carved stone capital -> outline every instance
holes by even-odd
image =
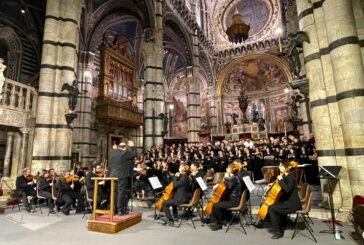
[[[22,134],[29,134],[29,133],[31,130],[31,128],[23,127],[25,128],[21,128],[20,131]]]

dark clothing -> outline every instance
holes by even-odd
[[[301,202],[298,194],[298,190],[295,177],[294,175],[290,173],[286,177],[279,181],[280,186],[281,186],[283,191],[281,196],[277,203],[274,204],[269,207],[268,212],[273,229],[279,233],[283,233],[284,224],[287,214],[293,213],[302,208]]]
[[[91,171],[90,171],[86,174],[85,181],[85,185],[88,193],[88,197],[89,199],[93,199],[94,193],[94,180],[93,180],[90,178],[97,177],[98,177],[97,174]]]
[[[73,191],[69,184],[64,181],[58,181],[57,184],[57,189],[59,193],[58,199],[60,203],[64,203],[64,205],[62,211],[64,213],[69,213],[70,210],[73,203],[77,201],[77,207],[75,211],[80,212],[84,210],[84,199],[82,194],[78,192]]]
[[[111,151],[109,159],[110,165],[110,177],[116,177],[118,178],[129,177],[133,175],[133,169],[134,165],[132,160],[137,156],[137,152],[135,147],[133,147],[129,149],[131,150],[122,150],[118,149],[114,150]]]
[[[133,169],[134,165],[132,160],[137,156],[137,152],[135,147],[130,147],[132,148],[126,150],[116,149],[111,151],[109,159],[110,165],[110,177],[118,177],[118,185],[115,189],[115,211],[124,212],[126,211],[126,207],[130,196],[126,196],[129,185],[130,179],[133,175]]]
[[[246,189],[247,191],[247,201],[248,201],[250,197],[250,193],[243,179],[244,177],[249,176],[248,172],[245,170],[243,169],[237,173],[237,175],[240,181],[241,185],[241,193],[243,193]]]
[[[52,189],[49,182],[47,181],[42,177],[38,179],[38,192],[39,196],[46,198],[48,205],[48,206],[50,210],[53,210],[54,204],[52,197]]]
[[[204,175],[205,174],[201,171],[198,171],[196,175],[195,176],[191,175],[192,179],[191,186],[191,190],[193,194],[194,192],[197,188],[201,188],[200,187],[196,179],[200,177],[201,178],[203,179]]]
[[[235,175],[230,178],[225,178],[225,182],[227,186],[227,192],[228,198],[227,200],[223,200],[218,203],[214,204],[212,208],[211,219],[211,223],[216,223],[216,225],[220,226],[222,225],[223,215],[223,211],[229,208],[235,207],[239,205],[241,198],[242,194],[241,189],[241,183],[238,176]]]
[[[17,177],[16,182],[16,192],[17,196],[22,198],[23,203],[25,207],[29,207],[28,196],[36,197],[36,192],[34,189],[34,185],[28,185],[29,181],[24,175],[20,175],[22,176]]]
[[[187,202],[190,196],[189,191],[189,183],[187,174],[182,174],[178,177],[174,176],[173,180],[173,184],[175,189],[174,196],[172,200],[164,201],[162,205],[165,213],[166,218],[170,221],[173,220],[169,208],[171,206],[173,207],[173,211],[175,218],[177,215],[177,206],[183,204]]]

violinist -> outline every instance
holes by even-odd
[[[290,161],[286,159],[281,161],[279,165],[279,169],[281,173],[277,178],[278,182],[282,189],[282,194],[277,202],[269,207],[268,212],[272,226],[274,231],[273,234],[272,239],[278,239],[284,236],[284,230],[286,223],[286,218],[289,213],[293,213],[302,208],[300,199],[298,193],[298,189],[294,173],[285,171],[290,165]],[[262,226],[262,222],[260,219],[254,226],[259,228]],[[272,185],[270,184],[264,188],[266,192],[270,189]]]
[[[134,175],[135,180],[134,185],[135,190],[137,194],[137,200],[142,199],[142,201],[145,197],[145,191],[147,179],[147,168],[144,163],[137,163],[137,167],[136,167],[138,171],[135,172]]]
[[[31,173],[30,169],[26,168],[22,170],[23,174],[16,179],[16,192],[17,196],[21,197],[27,212],[32,212],[32,210],[28,201],[28,197],[32,197],[29,199],[33,199],[36,197],[36,193],[35,188],[34,190],[35,185],[33,181],[33,177]]]
[[[50,176],[49,172],[47,171],[42,174],[38,180],[37,184],[38,186],[38,190],[39,196],[44,197],[47,199],[48,207],[50,211],[48,211],[52,214],[55,214],[55,211],[53,210],[54,206],[54,203],[52,197],[52,187],[53,183],[51,183],[49,178]]]
[[[88,197],[89,199],[93,199],[94,195],[94,182],[95,181],[90,178],[97,177],[104,177],[105,175],[105,170],[102,168],[100,164],[91,165],[93,164],[91,162],[89,169],[92,169],[92,171],[88,171],[85,178],[85,184],[87,189]],[[100,207],[100,209],[105,209],[110,201],[108,201],[109,197],[108,190],[103,181],[100,181],[99,184],[103,186],[98,190],[98,207]]]
[[[70,214],[71,207],[73,203],[77,200],[77,204],[76,211],[78,213],[83,211],[84,209],[84,200],[83,195],[79,192],[75,192],[73,187],[73,183],[71,183],[75,180],[71,178],[73,177],[69,171],[65,176],[61,175],[60,174],[59,180],[57,183],[57,188],[59,195],[58,199],[61,203],[65,203],[61,211],[66,215]]]
[[[175,189],[173,199],[169,200],[163,202],[162,206],[165,213],[165,215],[168,221],[164,225],[168,224],[170,226],[174,226],[174,221],[178,221],[178,217],[177,206],[185,203],[189,201],[190,193],[189,180],[188,175],[189,169],[189,165],[186,163],[181,163],[179,168],[179,172],[176,173],[173,178],[173,184]],[[172,206],[173,208],[173,218],[172,216],[169,208]]]
[[[204,174],[200,167],[200,163],[197,161],[193,161],[190,167],[191,171],[191,190],[193,194],[195,190],[200,187],[196,179],[200,177],[203,178],[204,176]]]
[[[239,205],[241,198],[242,193],[241,190],[241,183],[237,174],[240,170],[241,166],[237,164],[231,163],[227,167],[224,179],[227,187],[227,194],[225,199],[219,202],[214,204],[212,208],[211,219],[210,230],[214,231],[222,229],[223,215],[223,211],[229,208],[235,207]]]

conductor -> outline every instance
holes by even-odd
[[[109,160],[110,164],[110,177],[114,177],[118,178],[118,185],[115,189],[115,212],[118,212],[118,215],[123,215],[128,214],[127,209],[127,204],[129,200],[129,196],[127,196],[130,181],[133,174],[133,159],[137,156],[137,152],[133,141],[128,141],[126,145],[123,141],[120,143],[117,149],[113,149],[110,154]]]

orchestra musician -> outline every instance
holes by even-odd
[[[32,212],[28,199],[28,197],[32,197],[29,199],[33,199],[36,197],[36,193],[35,188],[34,190],[35,185],[33,181],[33,177],[31,173],[30,169],[26,168],[22,171],[23,174],[16,179],[16,192],[17,196],[21,197],[27,212]]]
[[[74,177],[72,174],[73,171],[66,173],[64,176],[61,174],[57,183],[57,188],[59,195],[57,199],[62,203],[64,203],[64,205],[61,211],[66,215],[69,215],[73,203],[77,201],[76,213],[81,213],[84,209],[84,200],[83,195],[79,192],[74,191]]]
[[[91,166],[87,169],[92,169],[92,171],[87,171],[85,178],[85,185],[87,189],[88,198],[93,200],[94,194],[94,180],[91,179],[94,177],[104,177],[105,175],[105,171],[101,166],[101,165],[96,163],[95,165],[92,165],[92,163],[88,165]],[[105,209],[109,203],[109,199],[108,186],[105,185],[105,181],[101,181],[97,184],[101,185],[98,190],[98,202],[97,206],[101,209]]]
[[[48,209],[49,207],[49,213],[54,214],[55,214],[55,211],[53,210],[54,206],[54,203],[52,197],[52,186],[53,184],[50,178],[50,175],[48,171],[45,171],[40,177],[37,184],[38,186],[38,190],[39,196],[44,197],[47,199]]]
[[[286,168],[291,165],[289,159],[281,160],[279,165],[279,169],[282,174],[277,177],[278,182],[282,189],[282,194],[277,202],[269,207],[268,212],[271,224],[273,228],[273,234],[272,239],[278,239],[284,236],[284,230],[286,223],[286,219],[288,214],[293,213],[302,208],[301,202],[298,193],[298,189],[295,176],[291,171],[285,172]],[[262,226],[262,220],[259,220],[253,225],[259,228]],[[270,189],[272,185],[270,184],[264,188],[266,192]]]
[[[193,161],[195,162],[192,162],[190,167],[191,171],[191,179],[192,179],[191,184],[191,188],[192,194],[197,188],[201,188],[200,187],[196,179],[200,177],[203,178],[204,176],[204,174],[200,167],[200,163],[197,161]]]
[[[227,187],[227,193],[226,195],[227,199],[226,199],[214,204],[212,208],[210,230],[214,231],[222,229],[223,219],[223,211],[229,208],[235,207],[239,205],[241,199],[242,193],[241,183],[239,178],[237,174],[241,169],[241,165],[232,163],[230,163],[227,168],[225,173],[224,180]]]
[[[170,226],[174,226],[174,221],[178,221],[178,217],[177,206],[185,203],[189,201],[190,193],[189,179],[188,174],[189,170],[189,166],[188,164],[184,162],[180,164],[179,171],[174,176],[172,181],[175,189],[173,199],[164,201],[162,205],[166,217],[168,221],[164,225],[168,224]],[[173,207],[173,218],[172,216],[169,207]]]

